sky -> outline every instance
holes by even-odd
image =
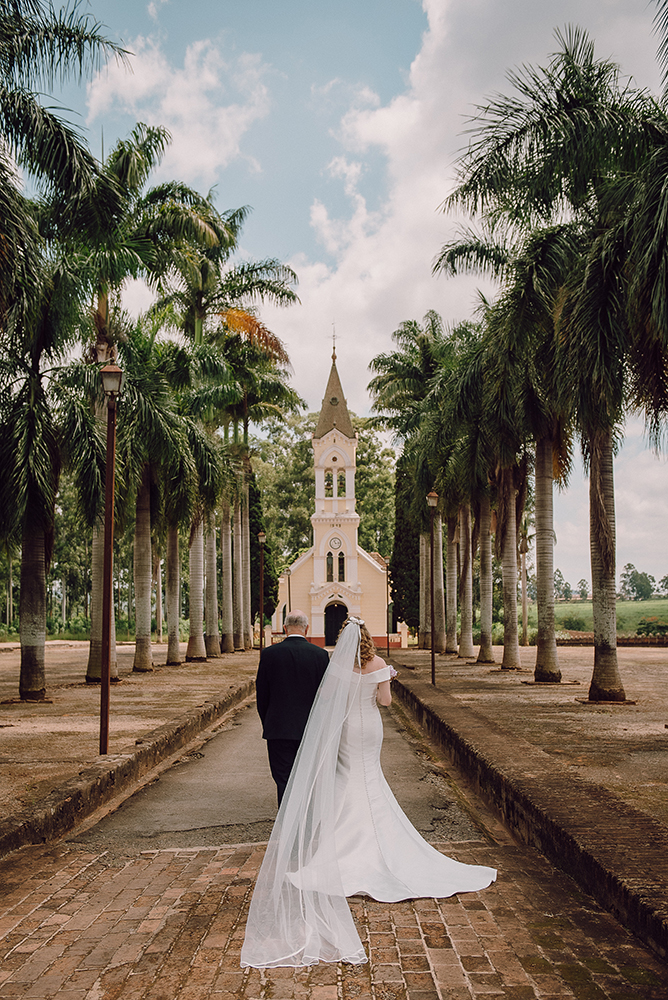
[[[448,280],[431,276],[433,257],[464,220],[444,215],[440,207],[454,185],[456,156],[466,143],[466,118],[491,94],[511,91],[505,73],[523,64],[544,65],[557,46],[554,31],[574,23],[590,31],[598,56],[615,59],[636,84],[658,93],[661,84],[652,25],[655,3],[634,0],[339,0],[334,4],[313,0],[91,0],[82,4],[129,53],[127,65],[111,61],[84,88],[69,87],[59,98],[73,111],[97,156],[140,121],[167,126],[173,139],[154,180],[180,179],[204,191],[214,188],[218,208],[253,207],[241,237],[241,254],[253,258],[278,257],[298,272],[300,305],[285,309],[264,308],[262,318],[285,342],[294,368],[293,384],[312,410],[319,409],[331,362],[332,332],[336,331],[337,363],[350,409],[361,415],[370,413],[368,361],[392,347],[392,333],[404,319],[419,319],[432,308],[449,324],[473,316],[479,281],[467,277]],[[628,562],[659,579],[668,573],[668,551],[663,539],[668,517],[667,462],[647,450],[640,422],[633,420],[616,461],[617,549],[618,572]],[[573,586],[582,578],[590,580],[587,483],[577,462],[569,486],[555,497],[555,564]],[[126,305],[136,311],[151,301],[145,287],[134,283],[125,290]]]

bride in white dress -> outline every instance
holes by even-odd
[[[255,967],[314,965],[317,961],[360,963],[368,961],[345,897],[363,893],[379,901],[392,902],[415,897],[439,897],[486,888],[496,877],[496,869],[461,864],[439,853],[420,836],[400,808],[383,775],[380,764],[382,721],[376,702],[389,706],[391,669],[378,656],[362,620],[350,618],[344,626],[317,694],[259,874],[249,913],[240,965]]]

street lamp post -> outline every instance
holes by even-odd
[[[101,369],[102,382],[107,404],[107,430],[105,484],[105,514],[103,568],[103,594],[101,672],[100,725],[99,755],[108,754],[110,687],[110,659],[112,595],[114,513],[116,430],[116,401],[123,385],[123,373],[117,365],[110,364]]]
[[[285,572],[287,579],[288,608],[288,613],[292,612],[291,611],[291,590],[290,583],[291,573],[291,569],[288,567]]]
[[[430,597],[431,649],[431,682],[434,687],[436,683],[435,674],[435,647],[434,608],[434,517],[435,511],[438,501],[438,495],[433,489],[427,496],[427,502],[430,509]]]
[[[390,630],[389,601],[389,575],[390,561],[387,557],[385,560],[386,576],[386,621],[387,643],[387,653],[388,659],[390,654]]]
[[[266,532],[260,531],[257,536],[260,547],[260,584],[259,588],[260,594],[259,610],[260,626],[260,650],[262,650],[264,645],[264,547],[266,540]]]

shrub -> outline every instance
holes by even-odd
[[[648,616],[641,619],[638,623],[636,630],[636,634],[641,636],[660,635],[664,635],[668,634],[668,624],[655,616]]]
[[[558,623],[560,628],[575,631],[586,631],[586,623],[584,619],[576,614],[571,613],[566,616]]]

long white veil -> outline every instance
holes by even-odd
[[[334,838],[336,766],[342,728],[361,674],[353,669],[359,662],[360,628],[356,621],[350,621],[343,630],[315,698],[295,763],[273,829],[251,903],[241,955],[241,967],[306,966],[322,961],[361,964],[367,959],[344,894],[338,867]]]

